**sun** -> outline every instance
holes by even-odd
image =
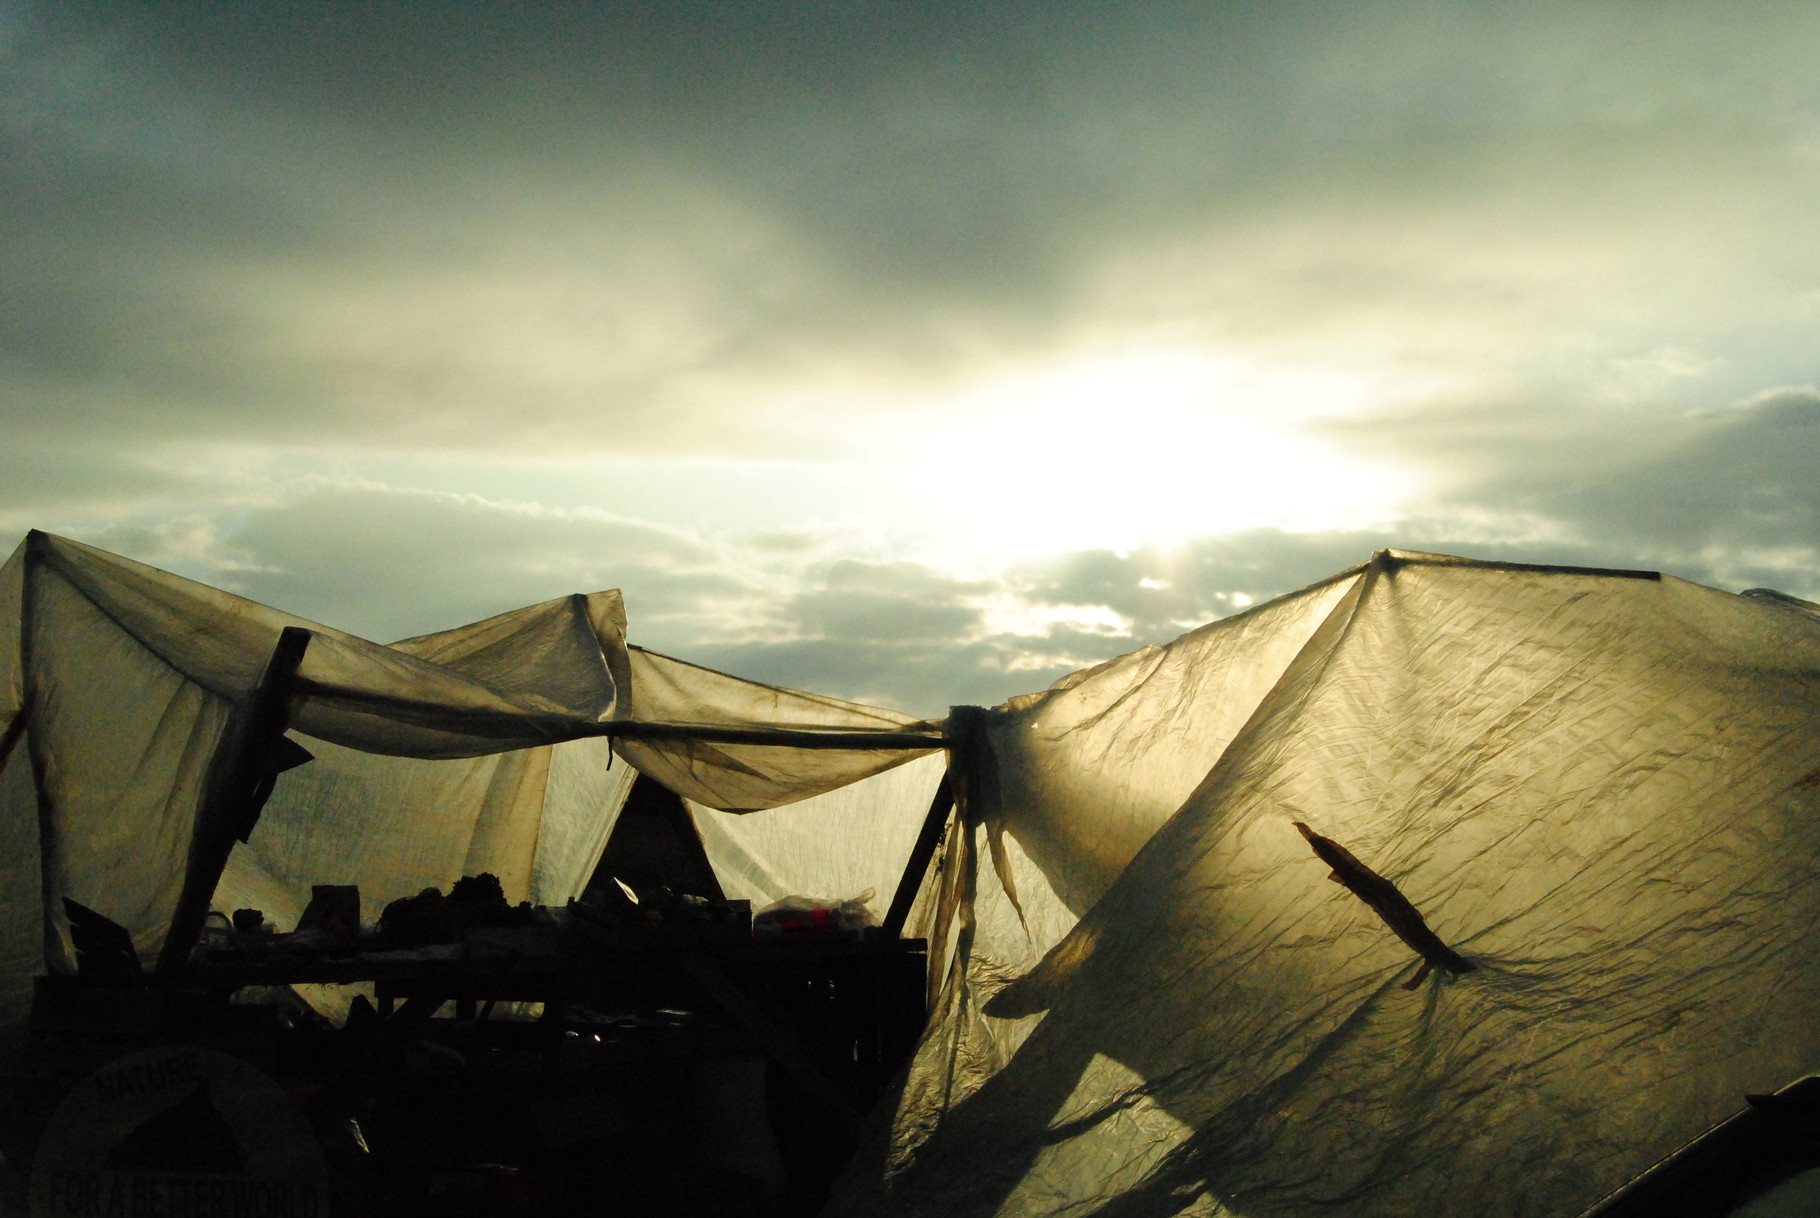
[[[1370,527],[1392,516],[1416,489],[1413,472],[1342,451],[1310,426],[1321,419],[1356,416],[1383,401],[1382,379],[1328,369],[1274,367],[1239,357],[1176,349],[1093,356],[1005,372],[968,386],[940,408],[950,425],[913,455],[933,512],[946,518],[954,540],[983,559],[1025,558],[1078,549],[1173,548],[1194,537],[1262,527],[1308,530]]]

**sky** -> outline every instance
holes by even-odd
[[[1068,672],[1244,609],[1396,546],[1502,560],[1657,569],[1718,587],[1820,594],[1820,5],[1494,2],[706,3],[0,3],[0,547],[35,527],[91,543],[384,642],[571,592],[622,588],[633,642],[734,673],[926,714],[1039,689]]]

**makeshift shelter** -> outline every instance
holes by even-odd
[[[963,909],[947,988],[891,1121],[832,1212],[855,1215],[1576,1214],[1732,1113],[1820,1064],[1820,618],[1814,606],[1772,593],[1733,595],[1650,573],[1524,567],[1389,551],[1331,581],[1097,668],[991,713],[973,812],[978,849],[947,861]],[[1471,972],[1428,967],[1399,928],[1313,850],[1298,821],[1392,883]]]
[[[65,897],[124,925],[146,964],[180,962],[208,908],[258,907],[282,925],[294,924],[316,882],[352,883],[381,900],[486,870],[499,876],[510,898],[560,905],[584,886],[636,771],[701,805],[741,812],[799,801],[794,820],[823,811],[814,798],[941,747],[938,731],[905,715],[736,679],[628,645],[618,592],[561,598],[453,630],[383,647],[69,540],[33,532],[0,570],[0,1014],[19,1014],[35,972],[74,970]],[[864,879],[889,892],[918,831],[935,775],[913,792],[901,780],[872,790],[871,847],[825,873],[799,851],[770,852],[791,885]],[[768,881],[736,827],[717,834],[732,895],[762,895]]]
[[[635,767],[682,795],[729,893],[884,891],[934,857],[908,923],[929,939],[936,1012],[900,1090],[882,1110],[832,1209],[846,1215],[1575,1214],[1820,1058],[1814,1014],[1820,979],[1820,615],[1776,594],[1727,594],[1652,573],[1528,567],[1391,551],[1322,583],[986,711],[962,707],[944,725],[742,681],[627,646],[617,594],[567,598],[386,649],[73,543],[35,533],[0,573],[0,834],[6,981],[70,965],[60,897],[73,895],[128,926],[149,962],[214,894],[284,914],[326,875],[390,893],[485,868],[531,899],[558,902],[583,882]],[[273,780],[282,726],[318,760]]]

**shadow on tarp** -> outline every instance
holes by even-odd
[[[1356,922],[1352,899],[1320,875],[1254,887],[1246,914],[1221,909],[1221,850],[1180,864],[1179,824],[1041,964],[985,1001],[988,1018],[1042,1017],[1005,1066],[947,1112],[907,1167],[884,1188],[891,1212],[918,1214],[1062,1213],[1110,1218],[1217,1212],[1202,1196],[1239,1215],[1390,1215],[1429,1211],[1574,1214],[1741,1104],[1718,1062],[1755,1049],[1760,1062],[1788,1058],[1765,1091],[1800,1073],[1804,1034],[1764,1050],[1763,1030],[1814,996],[1739,987],[1742,974],[1811,980],[1820,970],[1811,936],[1764,936],[1758,927],[1787,920],[1773,876],[1736,876],[1731,919],[1670,930],[1646,899],[1612,909],[1605,933],[1552,957],[1492,955],[1470,937],[1457,944],[1480,967],[1457,978],[1434,973],[1413,991],[1402,988],[1421,963],[1378,924]],[[1556,909],[1532,908],[1479,940],[1568,942],[1578,903],[1557,895]],[[1597,894],[1612,876],[1594,865],[1585,882]]]

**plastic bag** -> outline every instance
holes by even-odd
[[[813,937],[858,937],[868,928],[877,926],[880,920],[867,903],[875,896],[874,890],[868,889],[856,896],[844,899],[788,895],[755,913],[752,918],[753,935],[766,938],[797,935]]]

